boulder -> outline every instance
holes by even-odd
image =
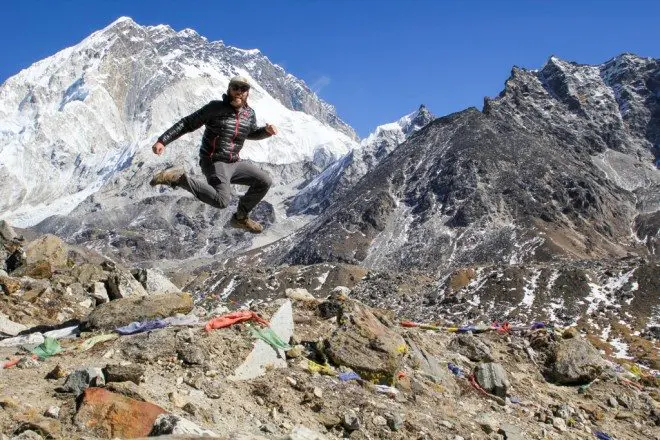
[[[19,237],[11,226],[4,220],[0,220],[0,244],[7,242],[13,241],[19,238]]]
[[[508,380],[506,372],[500,364],[491,362],[489,363],[483,363],[476,366],[474,371],[475,377],[479,385],[485,390],[490,393],[505,399],[510,384]]]
[[[307,301],[312,302],[316,301],[316,299],[307,289],[303,288],[287,288],[285,291],[285,295],[290,299],[297,301],[303,301],[303,302]]]
[[[149,294],[158,293],[180,293],[182,290],[175,286],[166,276],[159,272],[155,270],[151,269],[140,269],[145,271],[145,278],[146,280],[143,286]]]
[[[482,341],[473,335],[468,333],[463,334],[458,334],[453,338],[448,347],[449,349],[465,356],[472,361],[477,362],[489,362],[494,360],[489,347]]]
[[[391,382],[400,366],[403,357],[407,350],[407,345],[401,336],[381,323],[368,307],[356,301],[346,299],[342,304],[338,322],[339,326],[324,342],[324,351],[333,363],[350,368],[365,379],[380,382]]]
[[[550,347],[544,373],[545,377],[551,382],[564,385],[580,385],[589,383],[598,377],[606,368],[606,364],[595,348],[587,340],[577,337],[578,338],[564,339]]]
[[[409,352],[417,369],[434,382],[439,384],[449,392],[456,395],[460,392],[452,373],[448,369],[445,362],[441,365],[437,358],[432,355],[421,347],[421,339],[417,334],[411,333],[405,335],[405,340],[409,347]]]
[[[103,370],[106,382],[125,382],[129,381],[139,385],[144,379],[144,374],[145,370],[144,366],[136,364],[129,365],[107,365]]]
[[[154,296],[141,296],[129,298],[123,298],[100,305],[89,314],[83,326],[84,329],[91,329],[110,330],[130,324],[131,322],[158,319],[172,316],[178,313],[186,314],[192,310],[193,304],[191,296],[186,293],[172,293]]]
[[[48,261],[55,267],[67,267],[69,250],[68,245],[59,238],[50,234],[46,234],[27,244],[25,250],[27,259],[27,263],[35,263],[41,261]]]
[[[105,284],[102,282],[94,282],[90,290],[90,296],[96,300],[97,305],[103,304],[109,302],[110,300]]]
[[[77,279],[79,283],[80,283],[84,286],[92,285],[97,282],[105,282],[108,277],[108,273],[103,270],[99,265],[88,263],[83,263],[79,265],[74,267],[71,271],[72,276]]]
[[[108,285],[108,292],[109,296],[112,300],[138,296],[147,296],[147,292],[144,288],[133,276],[130,272],[120,269],[115,269],[108,277],[107,283]]]
[[[0,313],[0,338],[4,335],[9,336],[17,336],[21,332],[27,329],[25,325],[11,321],[6,315]]]
[[[29,262],[16,269],[12,274],[12,276],[19,277],[26,276],[35,279],[51,279],[53,276],[53,268],[50,262],[45,260],[41,260],[36,262]]]
[[[152,430],[155,420],[162,414],[167,413],[164,409],[154,404],[137,400],[99,388],[88,388],[83,394],[74,420],[77,425],[91,434],[103,438],[135,438],[148,436]]]

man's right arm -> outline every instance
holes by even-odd
[[[207,122],[211,111],[211,102],[194,113],[183,118],[162,134],[158,139],[158,143],[160,143],[164,146],[172,142],[185,134],[196,130]]]

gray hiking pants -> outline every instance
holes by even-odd
[[[245,216],[264,198],[272,183],[271,176],[251,163],[241,161],[233,163],[215,162],[206,157],[200,157],[200,166],[206,179],[196,178],[187,175],[179,182],[179,186],[189,191],[203,202],[220,209],[227,208],[231,198],[231,184],[248,185],[249,189],[239,200],[237,212],[240,217]]]

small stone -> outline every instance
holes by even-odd
[[[554,428],[555,428],[561,432],[566,432],[568,429],[566,425],[566,423],[562,418],[558,417],[554,417],[552,420],[552,424]]]
[[[485,413],[481,413],[475,418],[475,422],[481,427],[483,431],[489,434],[493,432],[497,432],[499,428],[497,421],[489,414]]]
[[[272,424],[267,423],[262,425],[261,424],[260,430],[263,432],[273,434],[277,433],[277,428]]]
[[[218,375],[218,371],[216,370],[209,370],[205,372],[205,376],[210,377],[216,377]]]
[[[170,401],[175,407],[180,408],[184,407],[188,402],[180,395],[175,391],[168,393],[168,397]]]
[[[322,389],[318,387],[315,387],[313,391],[314,396],[319,397],[317,398],[322,398],[323,394]]]
[[[261,406],[263,406],[265,403],[264,399],[262,397],[258,396],[256,396],[255,399],[256,403]]]
[[[30,357],[25,356],[27,357],[22,357],[16,365],[17,368],[22,369],[31,369],[38,368],[40,365],[39,361]]]
[[[294,378],[287,376],[286,379],[288,383],[292,386],[296,386],[297,385],[297,381]]]
[[[500,428],[498,432],[499,434],[503,435],[506,440],[525,440],[526,436],[523,433],[521,429],[514,425],[507,423],[503,423]]]
[[[450,422],[445,420],[443,420],[439,423],[449,429],[453,429],[454,425]]]
[[[183,384],[184,380],[185,379],[181,376],[180,376],[178,377],[177,377],[176,381],[176,385],[179,386]]]
[[[85,300],[78,302],[79,305],[84,308],[92,308],[92,306],[96,303],[90,298],[85,299]]]
[[[349,410],[343,415],[342,420],[342,424],[346,430],[350,431],[354,431],[360,429],[361,424],[359,419],[357,415],[353,410]]]
[[[42,440],[44,439],[41,435],[34,431],[29,429],[26,429],[19,434],[11,437],[11,440]]]
[[[106,359],[109,359],[113,357],[115,353],[115,350],[113,349],[111,349],[104,353],[102,357]]]
[[[19,406],[19,402],[12,398],[12,397],[7,396],[4,396],[0,397],[0,408],[2,408],[5,410],[13,409],[17,409]]]
[[[304,349],[305,348],[301,345],[296,345],[285,353],[287,358],[290,359],[294,359],[299,358],[303,355]]]
[[[629,420],[634,418],[634,413],[627,411],[620,411],[616,414],[615,419],[620,420]]]
[[[182,406],[182,410],[189,414],[194,416],[200,413],[200,409],[198,406],[191,402],[187,402],[186,404]]]
[[[44,416],[49,418],[58,419],[60,411],[60,407],[56,406],[51,406],[44,412]]]
[[[617,408],[619,405],[617,399],[614,397],[610,397],[608,400],[608,402],[609,406],[613,408]]]
[[[403,418],[400,414],[396,413],[394,414],[386,414],[387,424],[389,428],[393,431],[398,431],[402,426],[404,422]]]
[[[387,425],[387,420],[382,416],[378,415],[373,418],[373,424],[376,426],[383,426]]]

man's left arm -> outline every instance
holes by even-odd
[[[256,126],[254,123],[253,128],[246,138],[249,140],[261,140],[277,134],[277,130],[275,126],[270,124],[266,124],[266,126],[258,128]]]

